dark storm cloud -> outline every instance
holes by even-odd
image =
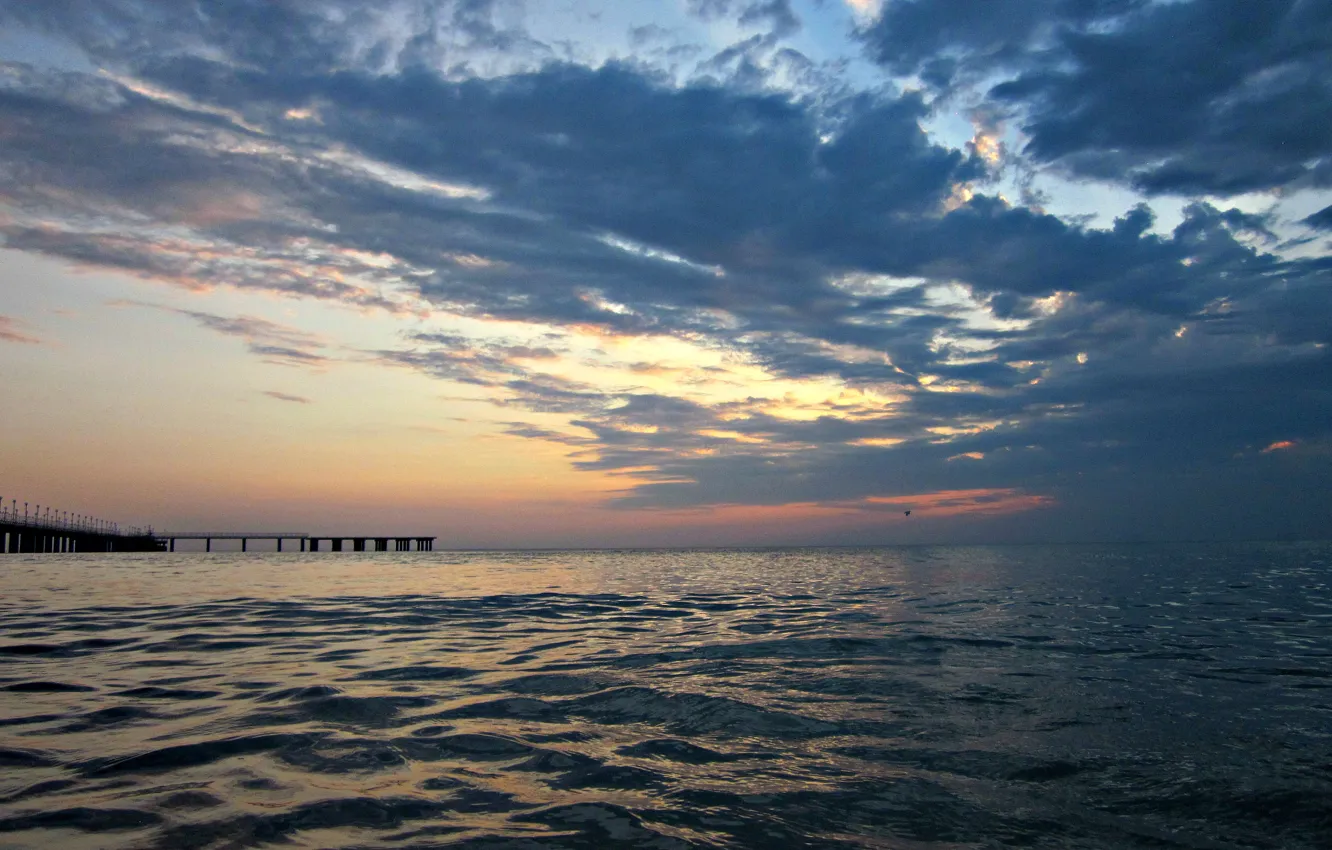
[[[947,86],[958,72],[973,74],[1023,61],[1029,44],[1040,34],[1051,30],[1062,16],[1089,17],[1083,8],[1094,4],[1068,2],[1064,0],[1021,0],[1017,2],[995,3],[984,0],[906,0],[886,3],[879,18],[862,33],[873,57],[898,75],[917,74],[934,85]]]
[[[744,26],[766,26],[773,38],[782,38],[797,32],[801,27],[800,19],[794,11],[789,0],[687,0],[686,6],[690,13],[706,21],[729,17]]]
[[[982,0],[908,0],[887,4],[883,16],[863,33],[874,56],[896,74],[914,74],[945,88],[960,75],[973,83],[992,75],[1009,78],[990,89],[991,102],[1012,108],[1030,139],[1026,152],[1040,161],[1058,163],[1078,175],[1128,183],[1148,193],[1228,195],[1283,186],[1332,186],[1332,3],[1325,0],[1191,0],[1161,4],[1134,0],[1018,0],[995,4]]]
[[[801,310],[847,300],[824,285],[825,267],[793,255],[786,246],[831,217],[903,217],[936,207],[953,178],[975,174],[975,163],[926,141],[916,122],[923,112],[917,99],[882,102],[861,98],[843,107],[841,132],[828,144],[820,142],[814,116],[782,97],[732,94],[712,86],[674,91],[632,71],[612,66],[595,72],[566,66],[497,81],[451,84],[416,74],[385,78],[350,75],[284,81],[299,90],[274,103],[247,89],[266,80],[234,79],[231,71],[190,63],[191,74],[173,66],[201,99],[216,87],[234,94],[221,105],[249,109],[256,121],[316,99],[328,103],[322,125],[308,133],[354,145],[366,155],[445,180],[485,186],[494,196],[485,214],[420,201],[304,163],[234,155],[233,184],[264,193],[279,189],[275,209],[319,193],[319,217],[339,228],[341,244],[378,251],[391,240],[399,257],[438,270],[420,289],[439,300],[484,299],[493,315],[548,316],[569,321],[594,321],[625,329],[688,321],[684,314],[693,309]],[[157,198],[198,193],[198,184],[176,185],[165,171],[153,192],[104,187],[90,177],[82,190],[116,194],[116,202],[145,210],[137,191],[159,206],[145,211],[170,216]],[[274,233],[272,214],[256,216],[265,231],[247,235],[244,219],[222,231],[254,241],[304,235],[289,221]],[[493,268],[438,268],[439,248],[447,246],[496,260]],[[674,262],[596,237],[610,231],[649,247],[663,246],[689,263]],[[180,150],[175,138],[163,159],[209,159],[208,168],[224,167],[208,151]],[[127,268],[163,259],[118,243],[129,255],[115,260]],[[608,313],[586,297],[589,290],[635,310]],[[82,175],[44,163],[56,182],[72,183]],[[891,161],[874,160],[873,138],[890,145]],[[81,246],[52,252],[97,254],[105,239]],[[397,129],[386,137],[381,131],[385,114],[396,114]],[[200,84],[199,75],[224,74],[225,83]],[[526,219],[504,210],[533,209],[544,217]],[[29,156],[44,160],[35,132]],[[154,153],[155,139],[142,139],[143,154]],[[725,264],[727,280],[718,286],[715,269]]]
[[[124,63],[138,57],[205,52],[245,66],[323,72],[352,63],[380,70],[439,58],[457,66],[473,49],[542,50],[523,30],[504,26],[496,20],[505,0],[387,0],[371,3],[355,0],[63,0],[32,3],[25,0],[0,0],[0,22],[72,40],[100,62]]]
[[[558,64],[478,78],[422,59],[448,39],[526,47],[489,27],[491,4],[419,5],[412,37],[379,37],[378,7],[340,1],[248,4],[0,4],[0,13],[117,60],[121,81],[9,67],[0,94],[0,192],[13,217],[0,221],[8,246],[121,269],[187,286],[233,285],[409,314],[427,308],[620,335],[675,335],[780,379],[838,381],[861,393],[817,403],[754,398],[717,403],[692,394],[585,383],[545,373],[541,362],[566,351],[551,345],[422,332],[369,357],[481,389],[500,407],[568,416],[568,431],[512,422],[509,434],[568,445],[575,466],[637,478],[619,500],[625,506],[854,501],[945,491],[1055,496],[1066,519],[1097,504],[1086,488],[1185,499],[1201,487],[1234,495],[1239,483],[1301,501],[1301,523],[1328,504],[1332,263],[1323,256],[1285,257],[1272,218],[1192,200],[1172,231],[1159,233],[1147,206],[1132,207],[1104,230],[962,189],[994,175],[975,151],[950,149],[921,130],[933,107],[920,93],[822,91],[800,98],[728,77],[680,85],[639,66]],[[1155,191],[1230,191],[1318,184],[1328,122],[1292,124],[1295,93],[1316,120],[1324,107],[1319,3],[1234,5],[1170,4],[1060,0],[995,3],[893,2],[864,36],[894,73],[919,74],[942,88],[1006,74],[991,96],[1024,116],[1034,157]],[[318,347],[236,319],[186,312],[207,327],[245,339],[256,354],[294,365],[324,358]],[[778,15],[786,4],[698,3],[699,14]],[[717,366],[696,385],[736,377]],[[1102,504],[1103,515],[1124,524],[1131,514]],[[1326,209],[1304,223],[1326,228]]]
[[[418,71],[390,77],[354,73],[293,77],[238,72],[215,63],[185,60],[148,69],[156,81],[204,98],[224,93],[223,103],[258,118],[312,103],[325,104],[320,125],[309,132],[354,145],[365,154],[445,180],[470,182],[495,191],[497,200],[554,215],[569,223],[609,230],[652,245],[665,245],[696,262],[762,266],[763,238],[775,243],[798,236],[792,229],[813,219],[906,216],[932,210],[955,181],[980,176],[980,163],[930,142],[917,124],[927,112],[919,98],[856,98],[839,105],[837,133],[824,144],[818,115],[782,95],[743,94],[708,84],[678,89],[630,67],[610,64],[596,70],[564,64],[496,80],[446,81]]]
[[[1310,227],[1321,230],[1332,230],[1332,206],[1328,206],[1317,212],[1303,219],[1302,222]]]

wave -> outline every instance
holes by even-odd
[[[832,575],[837,556],[773,556],[806,571],[799,588],[754,571],[766,555],[717,553],[715,593],[708,576],[654,577],[636,590],[300,596],[78,605],[0,602],[0,832],[14,846],[221,848],[303,845],[369,848],[853,848],[1068,847],[1315,848],[1332,830],[1332,746],[1326,734],[1332,653],[1327,585],[1301,561],[1317,550],[1276,551],[1210,575],[1144,562],[1134,581],[1108,575],[1093,549],[1023,562],[1046,579],[986,578],[992,553],[972,563],[916,554],[889,570],[877,559]],[[240,561],[181,562],[182,582],[207,583],[187,570],[241,569]],[[623,554],[623,571],[664,569],[668,556]]]

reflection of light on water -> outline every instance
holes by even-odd
[[[984,846],[998,824],[1033,847],[1075,828],[1095,846],[1129,846],[1118,822],[1068,818],[1125,795],[1158,812],[1156,823],[1210,842],[1262,843],[1262,824],[1217,823],[1177,808],[1188,793],[1244,775],[1280,795],[1327,785],[1297,767],[1286,752],[1321,763],[1329,756],[1317,691],[1301,686],[1326,676],[1327,636],[1315,628],[1327,597],[1328,544],[1299,546],[1109,546],[274,555],[10,557],[0,578],[0,717],[7,732],[0,827],[25,846],[218,847],[281,841],[319,847],[396,847],[471,839],[549,841],[586,847],[665,846],[672,835],[706,846],[812,846],[834,833],[861,847],[906,835],[916,845]],[[1310,846],[1318,825],[1287,812],[1289,846]],[[1254,736],[1280,710],[1289,751]]]

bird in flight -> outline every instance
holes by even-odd
[[[908,510],[904,511],[904,516],[910,516],[911,514],[911,510]]]

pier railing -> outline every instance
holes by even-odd
[[[96,517],[25,502],[20,510],[18,499],[12,499],[6,504],[0,498],[0,552],[7,554],[83,553],[96,552],[143,552],[160,551],[163,547],[152,535],[152,529],[125,526]]]
[[[11,499],[7,505],[0,498],[0,553],[39,553],[176,551],[176,540],[204,540],[205,552],[211,552],[213,540],[240,540],[242,553],[248,551],[249,540],[275,540],[277,552],[283,551],[283,541],[297,541],[300,551],[319,552],[322,543],[327,543],[330,551],[342,552],[344,542],[350,543],[353,552],[378,551],[433,551],[435,537],[414,535],[311,535],[305,532],[279,531],[156,531],[151,527],[124,526],[95,517],[23,502],[21,511],[17,499]]]
[[[134,526],[123,527],[118,523],[91,516],[24,502],[21,507],[16,499],[11,499],[7,504],[0,498],[0,522],[33,529],[66,531],[89,534],[124,536],[150,536],[153,529]]]

